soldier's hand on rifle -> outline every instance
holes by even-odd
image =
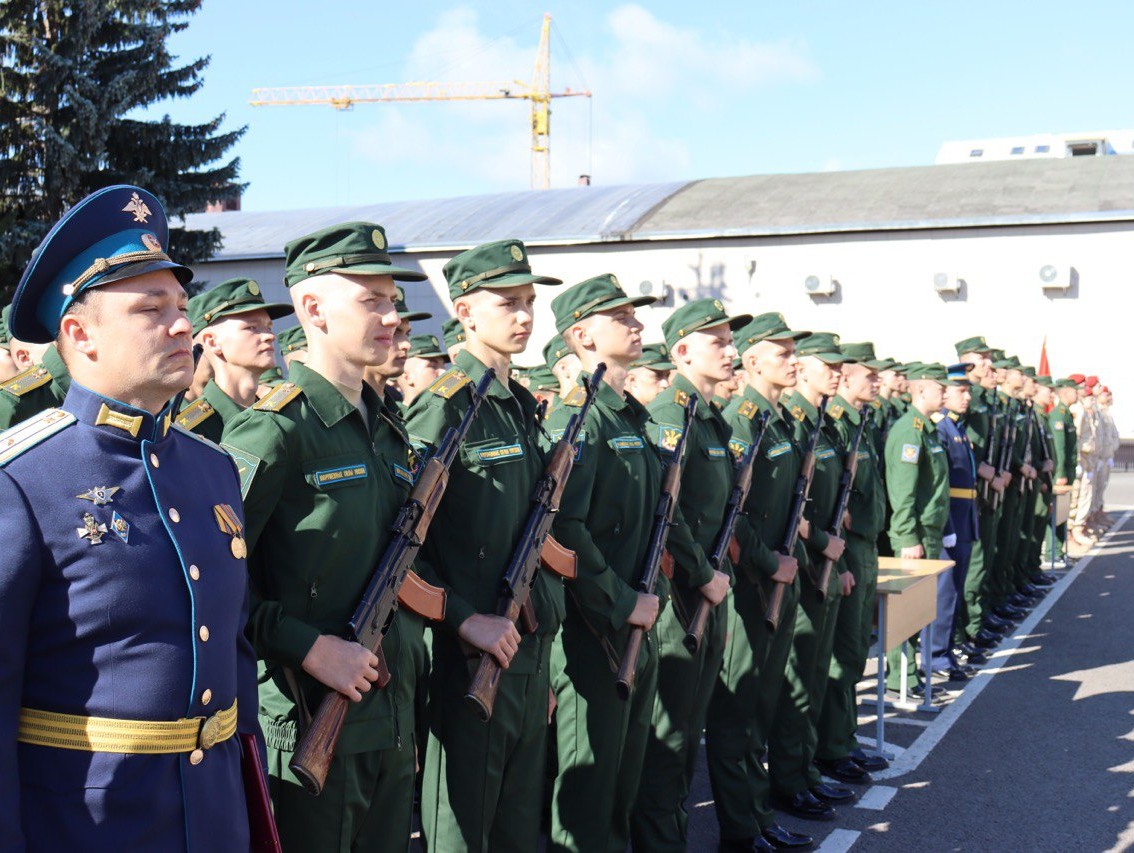
[[[645,593],[638,593],[636,605],[627,619],[628,624],[648,630],[653,626],[659,612],[660,602],[657,595]]]
[[[923,545],[919,544],[914,546],[905,547],[901,548],[900,557],[904,559],[922,559],[925,555]]]
[[[799,537],[805,540],[810,539],[810,523],[806,518],[802,518],[799,523]]]
[[[458,630],[458,636],[468,644],[483,652],[491,654],[502,668],[507,669],[519,647],[521,639],[520,634],[513,622],[505,617],[486,614],[473,614],[462,623]]]
[[[713,579],[700,587],[701,594],[714,606],[721,603],[728,593],[730,588],[730,578],[726,573],[719,571],[714,571]]]
[[[1049,459],[1044,461],[1042,465],[1042,469],[1043,473],[1052,473],[1054,470],[1054,460]]]
[[[370,690],[372,683],[378,680],[378,658],[359,643],[331,635],[320,635],[305,657],[302,663],[303,670],[328,687],[335,690],[355,703],[361,701],[362,695]]]
[[[850,531],[851,527],[851,514],[849,510],[847,510],[844,515],[842,525],[844,530]]]
[[[1035,468],[1028,464],[1021,464],[1020,471],[1021,475],[1028,479],[1034,479],[1037,473]]]
[[[832,560],[838,560],[843,554],[845,547],[845,540],[834,536],[830,536],[827,545],[822,552],[825,557]]]
[[[980,479],[991,482],[994,478],[996,474],[996,469],[991,465],[985,462],[981,462],[978,467],[977,474]]]
[[[798,562],[796,558],[787,556],[777,553],[778,569],[772,577],[773,581],[783,584],[789,584],[793,583],[798,571]]]
[[[1002,481],[1002,485],[1001,490],[1010,486],[1012,481],[1013,477],[1011,473],[1005,470],[1001,476]]]
[[[839,576],[842,589],[842,594],[844,597],[849,596],[855,585],[855,580],[853,574],[848,571],[840,574]]]

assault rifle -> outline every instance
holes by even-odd
[[[671,460],[666,469],[662,480],[661,491],[655,510],[654,521],[638,588],[640,592],[648,594],[654,593],[674,512],[678,504],[681,483],[682,459],[692,420],[696,412],[699,396],[691,395],[685,407],[683,431],[676,444]],[[644,628],[636,626],[631,629],[617,674],[616,688],[621,699],[628,700],[633,690],[640,649],[644,633]]]
[[[495,377],[494,371],[489,369],[471,394],[471,402],[458,426],[449,429],[433,455],[424,463],[413,488],[398,514],[392,528],[394,535],[387,546],[349,623],[350,638],[379,657],[382,641],[389,630],[397,608],[399,593],[425,537],[448,483],[449,469]],[[325,696],[298,744],[289,766],[309,793],[317,795],[322,791],[341,733],[349,703],[348,697],[332,689]],[[388,672],[380,687],[390,680]]]
[[[554,446],[545,469],[536,484],[531,499],[533,505],[509,563],[502,577],[498,615],[520,624],[526,633],[533,633],[538,628],[530,598],[530,593],[540,566],[570,580],[576,576],[575,553],[559,546],[549,534],[577,454],[576,443],[607,367],[600,362],[585,385],[586,397],[580,408],[570,419],[562,435]],[[480,719],[486,722],[491,719],[503,669],[492,654],[482,652],[465,697],[473,706]]]
[[[990,416],[989,427],[985,443],[984,452],[981,463],[992,466],[996,463],[999,440],[999,420],[1002,416],[999,397],[994,390],[992,404],[990,408]],[[992,493],[990,481],[982,479],[980,483],[980,496],[982,501],[986,506],[991,504],[991,497]]]
[[[713,550],[709,558],[709,564],[716,571],[720,570],[733,545],[736,521],[744,506],[751,488],[753,464],[767,429],[769,417],[766,412],[760,415],[756,436],[750,446],[736,463],[736,471],[724,518],[715,540]],[[683,642],[686,649],[692,654],[696,653],[701,642],[711,608],[709,601],[702,596],[690,621]]]
[[[858,466],[858,451],[863,437],[867,416],[868,406],[864,405],[860,410],[860,421],[845,464],[840,476],[839,488],[835,511],[831,524],[827,530],[828,535],[837,537],[841,535]],[[821,599],[826,600],[831,577],[836,561],[830,558],[825,557],[819,576],[817,587]]]
[[[1008,471],[1011,464],[1017,430],[1017,425],[1014,410],[1014,400],[1010,399],[1006,404],[1004,435],[1000,449],[1000,456],[997,468],[997,476],[1001,476]],[[1002,493],[993,491],[991,505],[993,511],[1000,506],[1002,499]]]
[[[1027,423],[1024,438],[1025,442],[1022,459],[1022,465],[1032,467],[1033,453],[1032,441],[1035,418],[1031,401],[1022,404]],[[1030,479],[1021,474],[1018,489],[1020,496],[1026,495],[1029,490],[1031,483]]]
[[[816,449],[824,418],[824,412],[828,398],[823,396],[817,408],[817,421],[809,440],[807,449],[795,487],[791,514],[782,545],[779,552],[791,558],[798,540],[799,530],[809,498],[809,494],[816,467]],[[769,631],[773,632],[778,629],[782,613],[785,590],[785,585],[775,581],[765,615],[765,622]]]

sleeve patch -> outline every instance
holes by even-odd
[[[733,438],[729,442],[728,449],[738,461],[747,451],[750,445],[748,442]]]
[[[662,450],[671,452],[675,450],[683,432],[683,428],[679,426],[664,423],[658,425],[656,445]]]
[[[1057,431],[1064,431],[1064,425],[1062,421],[1056,421],[1053,425],[1053,429]]]
[[[246,498],[248,491],[258,467],[261,463],[262,459],[228,444],[222,443],[222,448],[227,451],[236,463],[240,480],[240,485],[242,497]]]
[[[916,464],[920,457],[920,447],[915,444],[903,444],[901,452],[900,460],[907,463]]]

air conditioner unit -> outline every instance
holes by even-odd
[[[1074,268],[1068,265],[1062,265],[1046,264],[1039,271],[1042,290],[1047,291],[1063,292],[1071,289],[1076,274]]]
[[[642,296],[651,296],[657,299],[656,304],[665,306],[673,304],[674,291],[672,287],[663,281],[659,285],[649,280],[645,280],[640,283],[638,290]]]
[[[937,293],[948,295],[960,293],[964,281],[956,275],[940,272],[935,274],[933,280],[934,288]]]
[[[811,296],[829,296],[835,294],[838,288],[838,281],[831,276],[824,276],[810,275],[805,278],[804,285],[806,292]]]

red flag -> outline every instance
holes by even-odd
[[[1041,348],[1041,353],[1037,370],[1037,375],[1042,376],[1050,376],[1051,374],[1046,348],[1046,337],[1045,335]]]

